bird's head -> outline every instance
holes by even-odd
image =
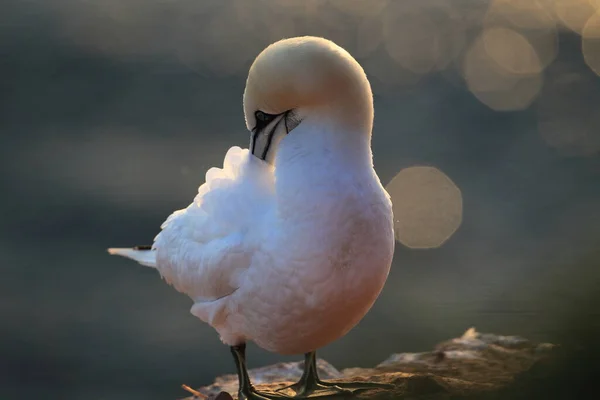
[[[345,50],[329,40],[315,37],[298,37],[282,40],[270,45],[257,56],[250,69],[244,94],[244,111],[247,128],[253,133],[249,149],[256,156],[272,164],[279,142],[305,121],[319,121],[325,124],[333,125],[341,131],[353,132],[370,138],[373,119],[373,103],[370,85],[362,68],[356,60]]]

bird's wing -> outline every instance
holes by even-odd
[[[198,195],[186,209],[175,211],[161,226],[161,231],[156,237],[151,251],[156,253],[156,267],[164,278],[179,291],[185,293],[197,302],[213,301],[228,295],[238,288],[245,272],[250,266],[254,256],[260,249],[260,238],[257,232],[260,228],[261,222],[273,204],[273,174],[270,166],[251,155],[247,149],[233,147],[227,152],[222,168],[211,168],[206,174],[206,182],[199,187]]]

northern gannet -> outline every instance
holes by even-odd
[[[250,67],[243,98],[246,125],[251,134],[249,149],[233,147],[227,151],[222,168],[211,168],[192,203],[187,208],[176,211],[167,218],[151,246],[109,249],[109,253],[124,256],[157,270],[169,284],[192,299],[191,313],[214,328],[224,343],[230,346],[239,376],[239,398],[257,399],[290,397],[280,393],[258,392],[250,382],[246,368],[245,343],[251,340],[265,350],[282,354],[305,354],[304,376],[292,388],[298,397],[339,395],[377,384],[332,383],[319,380],[316,367],[316,350],[345,335],[363,318],[379,296],[389,273],[395,244],[391,201],[373,168],[371,138],[374,111],[371,87],[362,67],[348,52],[329,40],[315,37],[296,37],[275,42],[261,52]]]

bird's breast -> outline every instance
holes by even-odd
[[[281,353],[295,354],[317,349],[337,339],[345,334],[360,321],[372,306],[382,289],[390,269],[394,244],[391,211],[385,201],[374,201],[358,204],[349,201],[332,208],[320,215],[314,215],[315,219],[304,218],[295,229],[291,229],[280,246],[285,250],[271,260],[272,274],[263,275],[263,279],[272,279],[270,293],[262,293],[262,302],[272,304],[268,307],[271,317],[277,314],[277,318],[262,317],[255,320],[269,321],[269,331],[256,327],[261,332],[254,335],[254,339],[262,347]]]

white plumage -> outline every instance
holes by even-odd
[[[266,162],[256,157],[247,149],[232,147],[226,154],[223,167],[210,169],[194,200],[187,208],[174,212],[163,224],[150,250],[109,249],[110,253],[127,257],[157,269],[166,281],[193,300],[192,313],[215,328],[226,344],[235,345],[251,340],[268,350],[284,354],[299,354],[315,350],[344,335],[366,314],[378,296],[388,275],[394,247],[391,202],[373,169],[370,142],[373,113],[370,87],[362,69],[348,53],[331,42],[322,39],[306,37],[281,41],[263,51],[251,68],[244,96],[245,115],[248,128],[259,133],[256,111],[260,110],[279,117],[265,125],[274,139],[268,138]]]

